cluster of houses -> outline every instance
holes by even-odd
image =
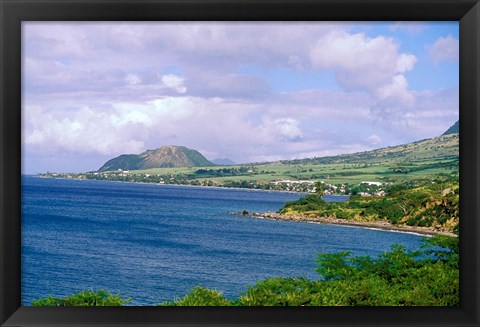
[[[358,194],[361,196],[373,196],[382,197],[386,194],[384,190],[377,188],[375,191],[371,192],[359,192]],[[383,183],[379,182],[372,182],[364,181],[360,183],[362,184],[369,185],[373,185],[379,187],[381,187]]]
[[[315,184],[318,182],[311,180],[281,180],[279,181],[271,182],[276,188],[280,188],[285,189],[291,191],[297,191],[304,192],[313,193],[317,192]],[[376,196],[381,197],[385,196],[385,191],[381,188],[382,184],[381,182],[365,181],[360,182],[360,186],[361,191],[356,194],[366,197]],[[323,194],[328,195],[342,194],[346,194],[351,192],[351,186],[347,187],[345,184],[337,185],[327,184],[321,180],[321,182],[324,186]]]
[[[278,181],[271,182],[271,183],[274,187],[275,188],[280,189],[284,189],[289,191],[306,192],[311,193],[315,193],[316,191],[315,185],[315,181],[309,180],[282,180]]]
[[[268,184],[260,184],[266,189],[313,193],[317,193],[316,185],[317,181],[311,180],[280,180],[271,182]],[[358,195],[368,197],[374,196],[381,197],[385,196],[385,192],[382,188],[382,182],[362,181],[358,189]],[[352,185],[347,186],[343,184],[338,185],[326,184],[325,182],[321,181],[323,185],[323,194],[327,195],[344,194],[348,194],[352,193]],[[117,171],[111,172],[94,172],[90,173],[91,178],[109,179],[113,177],[121,177],[134,176],[127,170],[118,169]],[[162,176],[158,175],[142,174],[141,177],[149,179],[151,177],[155,179],[158,184],[174,184],[177,182],[173,176]],[[89,178],[88,174],[68,174],[48,173],[44,175],[52,177],[74,178],[81,179]],[[223,186],[223,184],[209,181],[212,185]],[[203,185],[197,181],[191,185]],[[259,186],[254,183],[251,187]]]
[[[366,197],[376,196],[381,197],[385,196],[385,191],[381,187],[383,184],[380,182],[366,181],[362,181],[359,188],[362,190],[357,193],[358,195]],[[347,187],[345,184],[336,185],[328,184],[322,182],[324,185],[324,194],[328,195],[343,194],[348,194],[352,193],[352,188],[356,188],[351,185]]]

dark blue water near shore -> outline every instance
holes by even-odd
[[[317,253],[351,250],[357,255],[377,255],[390,249],[391,244],[398,243],[412,249],[420,245],[422,238],[416,235],[340,226],[265,220],[233,215],[229,213],[246,210],[253,212],[276,211],[287,201],[298,199],[301,194],[240,190],[110,182],[49,179],[24,176],[22,190],[22,305],[31,305],[32,300],[50,295],[62,297],[87,289],[105,289],[133,299],[131,305],[151,305],[181,296],[196,285],[222,290],[229,299],[235,297],[256,281],[275,276],[304,276],[317,279],[314,262]]]

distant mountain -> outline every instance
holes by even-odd
[[[140,154],[127,154],[121,155],[106,162],[98,171],[111,171],[120,169],[125,170],[137,170],[155,168],[184,167],[197,167],[214,166],[214,164],[206,159],[202,154],[195,150],[182,146],[163,146],[154,150],[148,150]]]
[[[450,134],[459,133],[459,122],[458,120],[446,131],[441,135],[446,135]]]
[[[212,160],[213,163],[219,165],[236,165],[236,163],[231,160],[227,158],[219,158]]]

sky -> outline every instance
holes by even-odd
[[[108,160],[122,154],[135,154],[165,145],[179,145],[198,150],[208,159],[227,158],[237,163],[272,161],[351,153],[407,143],[440,135],[459,118],[459,22],[362,22],[358,23],[304,22],[23,22],[22,27],[22,172],[28,174],[46,172],[83,172],[96,170]]]

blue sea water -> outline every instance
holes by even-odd
[[[301,198],[302,194],[245,190],[79,180],[51,179],[24,176],[22,183],[22,305],[31,305],[32,300],[48,296],[64,297],[86,289],[105,289],[132,298],[131,305],[152,305],[180,297],[197,285],[221,290],[226,297],[234,298],[256,281],[275,276],[303,276],[314,279],[320,278],[314,270],[317,253],[350,250],[356,255],[378,255],[389,250],[392,244],[402,244],[408,249],[418,248],[423,236],[353,227],[266,220],[230,214],[245,210],[252,212],[277,211],[285,202]]]

